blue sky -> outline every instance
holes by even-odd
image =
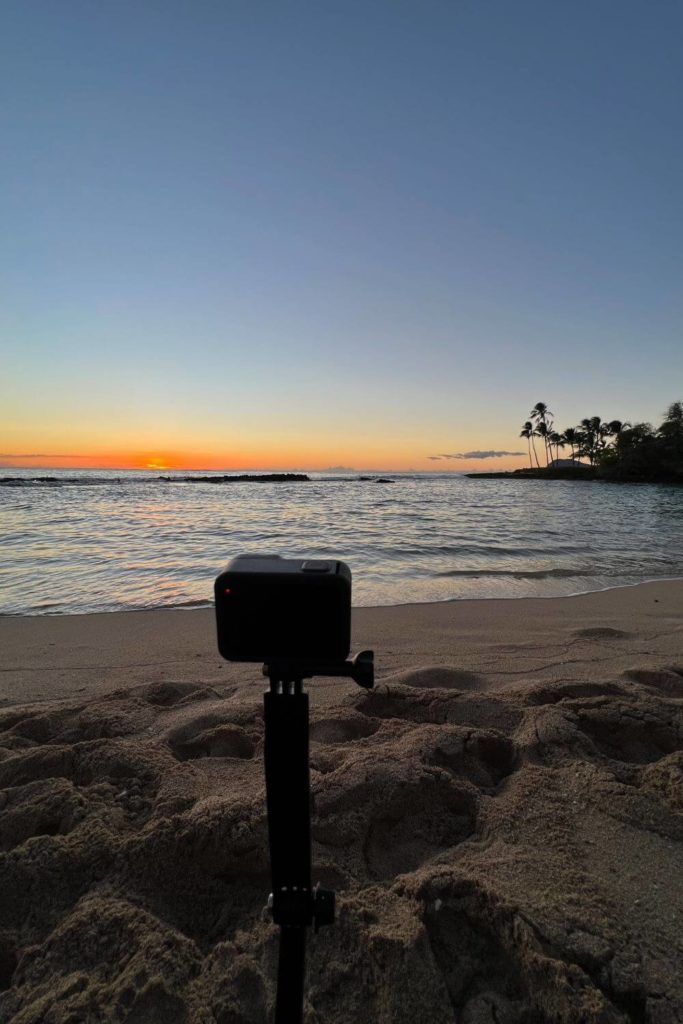
[[[0,447],[3,452],[156,453],[217,464],[425,466],[429,454],[474,449],[522,450],[516,435],[532,404],[544,399],[565,426],[586,415],[657,420],[668,403],[683,396],[681,130],[683,7],[680,3],[428,2],[106,2],[10,3],[1,12],[2,117],[1,374]]]

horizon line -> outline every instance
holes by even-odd
[[[400,469],[380,468],[359,468],[347,467],[340,469],[333,467],[318,468],[304,467],[275,468],[267,466],[206,468],[202,467],[134,467],[103,465],[99,466],[77,467],[66,467],[46,465],[13,465],[0,462],[0,470],[48,470],[60,472],[98,472],[155,473],[159,474],[178,473],[251,473],[328,473],[341,476],[347,474],[396,474],[415,473],[433,474],[437,472],[453,475],[463,475],[465,470],[452,468],[439,470],[411,468]]]

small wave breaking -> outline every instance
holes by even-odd
[[[490,577],[520,579],[557,579],[582,578],[591,574],[573,569],[559,568],[533,570],[480,568],[482,569],[470,569],[446,570],[433,574],[440,578],[450,578],[454,577],[465,578],[486,578]]]

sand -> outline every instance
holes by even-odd
[[[337,922],[310,939],[305,1012],[308,1023],[533,1024],[543,1022],[664,1022],[683,1021],[683,582],[679,580],[565,599],[467,602],[355,611],[353,649],[375,648],[379,683],[369,694],[349,682],[322,680],[308,684],[312,708],[311,749],[315,880],[337,890]],[[229,666],[216,655],[212,612],[155,612],[0,620],[0,1021],[27,1024],[124,1021],[172,1024],[263,1024],[272,1010],[278,934],[264,908],[269,886],[262,758],[261,680],[257,666]]]

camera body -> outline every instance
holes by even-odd
[[[334,560],[287,559],[277,555],[246,554],[233,558],[216,580],[214,587],[219,652],[226,660],[243,662],[306,661],[344,662],[349,652],[351,627],[351,571],[345,563]]]

